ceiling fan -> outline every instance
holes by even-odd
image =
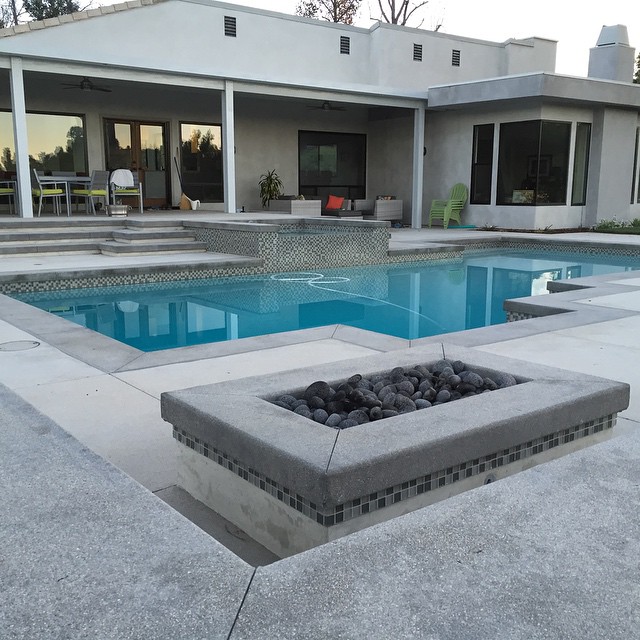
[[[106,92],[110,92],[112,91],[109,87],[96,85],[87,77],[83,77],[79,83],[61,83],[65,89],[78,89],[87,92],[95,91]]]
[[[343,111],[347,110],[344,107],[332,105],[330,102],[326,101],[321,104],[322,105],[316,106],[308,106],[309,109],[327,111]]]

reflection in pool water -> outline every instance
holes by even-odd
[[[503,300],[545,293],[547,281],[611,273],[640,268],[640,259],[609,256],[592,257],[575,254],[504,252],[499,255],[473,255],[453,264],[417,263],[373,266],[147,285],[124,286],[14,295],[19,299],[144,351],[153,351],[203,343],[216,342],[338,323],[409,339],[497,324],[505,321]]]

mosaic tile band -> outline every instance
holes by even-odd
[[[277,236],[277,233],[261,233],[257,251],[266,263],[261,267],[247,266],[137,273],[111,273],[107,275],[55,280],[0,282],[0,293],[25,293],[71,289],[109,287],[121,285],[164,283],[179,281],[230,277],[308,269],[328,268],[334,266],[356,266],[363,263],[358,259],[350,261],[346,264],[327,264],[325,257],[317,252],[314,243],[310,239],[319,236],[308,236],[307,241],[299,246],[301,264],[291,266],[289,259],[275,258],[276,245],[269,236]],[[492,241],[466,244],[464,254],[480,255],[499,249],[506,252],[521,250],[561,253],[563,249],[587,255],[610,255],[630,257],[640,257],[640,251],[629,248],[580,247],[575,245],[561,247],[530,242],[519,241],[499,242]],[[390,254],[385,250],[384,255],[365,264],[381,264],[431,261],[446,264],[462,262],[463,252],[456,250],[442,252],[425,249],[425,253]],[[217,229],[202,229],[203,233],[199,239],[215,235]],[[250,255],[254,247],[246,237],[247,246],[245,255]],[[386,229],[378,229],[374,231],[387,233]],[[271,264],[270,269],[265,264]],[[335,251],[336,245],[331,246]]]
[[[206,457],[321,525],[329,527],[454,483],[527,458],[600,432],[611,429],[615,426],[617,414],[611,414],[582,424],[559,430],[549,434],[482,457],[430,473],[361,497],[337,506],[333,509],[324,511],[319,506],[241,462],[181,429],[173,428],[173,437],[181,444]]]

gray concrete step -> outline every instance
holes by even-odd
[[[127,228],[171,228],[180,229],[184,227],[180,221],[175,221],[159,219],[124,218],[124,222]]]
[[[0,243],[0,256],[19,256],[48,254],[75,253],[92,254],[100,252],[99,248],[100,240],[65,241],[60,240],[53,242],[20,242]]]
[[[139,255],[194,252],[206,252],[206,245],[204,242],[175,240],[163,242],[153,241],[134,243],[111,241],[103,242],[99,244],[99,248],[100,252],[106,255]]]
[[[31,228],[17,229],[0,229],[0,246],[15,242],[51,242],[71,240],[104,239],[111,239],[114,230],[107,227],[81,227],[73,229],[50,228],[42,229]]]
[[[129,243],[133,243],[151,241],[159,241],[179,239],[182,240],[195,240],[195,234],[191,231],[182,228],[172,227],[164,227],[151,230],[137,229],[132,229],[116,230],[111,233],[113,239],[119,242]]]
[[[28,229],[67,228],[91,227],[92,228],[100,227],[109,228],[124,228],[126,219],[87,216],[75,217],[58,216],[56,217],[47,217],[28,219],[16,217],[0,219],[0,232],[5,230]]]

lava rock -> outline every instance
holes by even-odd
[[[404,380],[397,384],[397,391],[407,393],[410,397],[416,390],[414,386],[409,380]]]
[[[495,381],[499,388],[504,388],[516,385],[517,381],[514,376],[510,374],[501,372],[497,372],[493,377],[494,382]]]
[[[329,416],[329,415],[325,410],[321,408],[317,408],[313,413],[313,419],[317,422],[322,423],[320,424],[325,424]]]
[[[324,381],[317,381],[308,386],[303,395],[305,399],[310,400],[312,397],[317,396],[323,399],[325,402],[329,400],[332,395],[331,389],[328,383]]]
[[[344,420],[338,425],[340,429],[343,429],[355,426],[357,426],[359,423],[355,420],[348,418]]]
[[[338,426],[342,421],[343,420],[342,416],[338,413],[331,413],[333,414],[329,415],[325,422],[325,425],[331,427],[338,427]]]
[[[278,401],[285,403],[292,407],[293,403],[297,401],[296,397],[290,394],[286,394],[279,397]]]
[[[293,410],[300,406],[304,406],[308,407],[308,405],[307,400],[303,399],[299,399],[294,402],[291,406]]]
[[[326,403],[323,399],[318,396],[314,396],[308,400],[308,405],[312,410],[315,409],[320,409],[324,408]]]
[[[423,399],[418,399],[415,401],[416,409],[418,410],[428,408],[432,406],[432,403],[427,400]]]
[[[397,395],[396,398],[395,405],[400,413],[404,413],[414,411],[416,410],[416,406],[414,402],[409,398],[401,395]]]
[[[466,365],[461,361],[457,360],[457,361],[452,362],[452,367],[454,371],[455,374],[458,374],[466,369]]]
[[[433,374],[439,376],[446,368],[451,369],[453,374],[453,368],[451,364],[448,360],[443,359],[438,361],[434,363],[431,369]]]
[[[442,389],[437,393],[436,400],[437,403],[442,403],[449,402],[451,398],[451,394],[448,390],[444,389]]]
[[[460,376],[463,381],[474,386],[477,389],[483,388],[484,384],[483,378],[478,374],[474,372],[470,371],[463,371]]]
[[[488,377],[483,378],[484,384],[484,388],[488,390],[493,391],[498,389],[498,386],[496,382],[492,379]]]
[[[311,411],[308,406],[304,405],[300,405],[294,409],[294,413],[303,416],[307,418],[312,418],[313,415]]]
[[[362,424],[370,421],[369,416],[363,409],[358,409],[353,411],[348,414],[348,420],[355,420],[357,424]]]
[[[384,418],[394,417],[400,414],[398,411],[394,409],[384,409],[384,407],[382,411],[383,417]]]

